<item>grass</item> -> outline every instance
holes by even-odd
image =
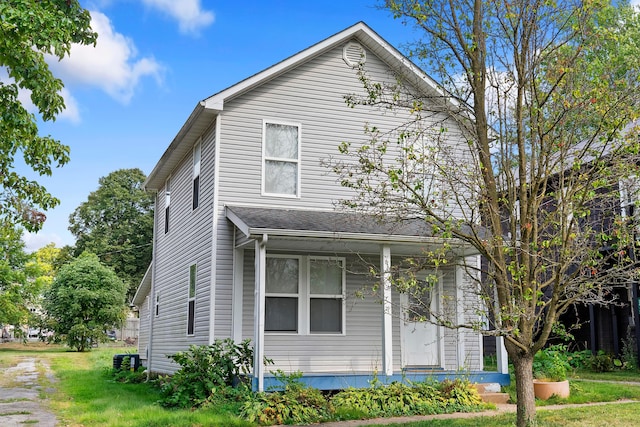
[[[638,424],[638,415],[640,411],[640,403],[624,403],[624,404],[571,408],[549,411],[541,409],[537,411],[537,419],[538,425],[548,427],[599,427],[603,426],[612,427],[626,427]],[[404,427],[482,427],[486,426],[499,427],[513,427],[515,423],[515,414],[503,414],[495,416],[485,416],[468,419],[453,419],[433,420],[399,424],[387,424],[387,426]]]
[[[156,403],[159,397],[158,389],[149,384],[124,384],[115,382],[109,374],[114,354],[132,352],[132,348],[112,347],[100,347],[88,353],[71,352],[59,346],[48,346],[36,343],[24,345],[0,345],[0,366],[9,366],[26,357],[46,361],[51,367],[59,381],[50,385],[43,376],[44,386],[56,388],[56,392],[49,396],[51,408],[59,418],[60,424],[73,427],[86,426],[128,427],[145,426],[203,426],[208,425],[241,427],[254,425],[238,418],[223,408],[208,408],[196,410],[171,410],[163,408]],[[538,418],[540,425],[569,427],[580,426],[598,426],[617,427],[637,424],[637,415],[640,411],[640,402],[545,411],[544,405],[612,401],[623,399],[640,400],[640,385],[591,382],[584,379],[630,381],[639,379],[637,372],[622,372],[600,374],[581,372],[571,379],[572,395],[567,400],[555,399],[545,402],[539,402]],[[515,419],[515,413],[464,419],[431,420],[427,422],[414,422],[402,426],[513,426]]]
[[[184,410],[170,410],[160,407],[156,402],[159,397],[158,389],[149,384],[124,384],[115,382],[109,374],[114,354],[132,352],[132,348],[110,347],[100,347],[88,353],[71,352],[59,346],[16,345],[5,347],[4,343],[0,348],[0,366],[6,366],[27,357],[47,360],[59,381],[52,385],[57,391],[50,396],[50,406],[59,418],[60,424],[72,427],[87,426],[124,427],[153,426],[201,426],[208,425],[241,427],[254,425],[215,408],[205,409],[196,411]]]
[[[578,370],[574,372],[570,379],[586,379],[599,380],[620,381],[637,382],[640,386],[640,371],[636,369],[637,370],[620,370],[608,372],[598,373],[588,370]]]

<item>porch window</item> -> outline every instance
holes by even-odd
[[[196,288],[197,267],[196,264],[190,265],[189,276],[188,303],[188,310],[187,335],[193,335],[195,328],[195,310]]]
[[[280,332],[298,332],[299,279],[300,265],[300,261],[298,258],[284,257],[269,257],[266,259],[265,308],[265,331]]]
[[[330,258],[310,258],[309,263],[309,327],[310,333],[342,333],[343,318],[342,314],[344,286],[344,280],[343,276],[344,270],[343,260]]]
[[[344,258],[271,255],[266,257],[265,310],[265,332],[285,332],[305,334],[342,334],[344,330],[344,297],[345,279]]]
[[[299,193],[300,145],[300,124],[276,123],[264,121],[263,126],[263,193],[276,195],[298,197]]]

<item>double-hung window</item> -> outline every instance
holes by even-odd
[[[265,287],[266,291],[265,304],[265,330],[277,332],[298,332],[299,282],[300,262],[300,258],[292,257],[268,257],[266,260],[266,280]]]
[[[193,152],[193,188],[192,205],[192,209],[195,210],[199,206],[200,190],[200,180],[201,158],[201,144],[199,141],[195,146]]]
[[[344,260],[339,258],[309,258],[309,333],[343,333],[343,327],[344,272]]]
[[[265,331],[272,332],[310,334],[343,334],[344,330],[345,263],[344,258],[271,255],[266,258]]]
[[[196,286],[197,268],[196,264],[191,264],[189,271],[189,277],[188,300],[188,305],[187,328],[187,335],[193,335],[195,328],[195,310],[196,290]]]
[[[170,185],[170,178],[168,178],[165,183],[165,211],[164,226],[164,230],[165,234],[168,233],[169,229],[170,205],[170,196],[171,192]]]
[[[294,124],[263,121],[263,179],[262,190],[264,194],[270,194],[282,196],[299,197],[300,159],[300,124]]]

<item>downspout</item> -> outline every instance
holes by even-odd
[[[217,242],[219,222],[219,164],[221,121],[221,113],[216,116],[214,144],[214,163],[213,167],[214,171],[214,177],[212,211],[212,231],[211,252],[210,295],[209,334],[209,344],[213,344],[215,340],[216,289],[217,283]]]
[[[152,349],[153,327],[156,309],[156,300],[155,296],[156,288],[155,282],[156,270],[156,260],[157,226],[157,211],[156,207],[158,206],[158,193],[157,191],[155,197],[154,216],[152,236],[152,254],[151,277],[151,288],[149,298],[149,325],[147,351],[147,368],[146,381],[148,382],[150,379],[152,363]]]

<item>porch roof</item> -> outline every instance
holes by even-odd
[[[376,216],[350,212],[269,208],[262,207],[226,206],[226,217],[248,238],[260,238],[267,234],[270,242],[275,238],[290,240],[297,239],[314,240],[338,240],[342,242],[355,242],[389,244],[393,246],[401,245],[418,246],[440,245],[446,241],[459,249],[465,248],[467,253],[470,248],[457,239],[444,239],[433,235],[431,228],[428,224],[420,220],[415,220],[399,222],[389,221],[382,221]]]

